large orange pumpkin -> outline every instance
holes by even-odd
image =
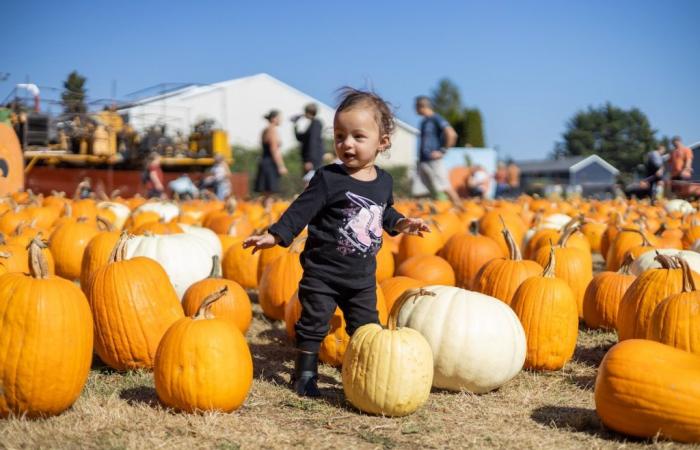
[[[643,438],[655,438],[659,436],[683,442],[700,442],[700,359],[697,355],[649,340],[631,339],[615,345],[605,356],[600,365],[595,385],[595,402],[597,414],[606,426],[619,432]]]
[[[239,242],[232,245],[224,253],[222,264],[223,277],[236,282],[241,285],[244,289],[254,289],[258,287],[258,281],[257,274],[260,257],[262,252],[253,252],[253,248],[242,248],[242,238]]]
[[[411,278],[403,276],[396,276],[385,280],[380,283],[380,286],[384,296],[386,305],[388,311],[391,311],[394,303],[406,290],[419,288],[426,285],[424,282]]]
[[[87,223],[85,219],[81,218],[75,220],[69,220],[58,227],[51,235],[49,243],[49,247],[56,263],[56,273],[62,277],[71,280],[79,280],[81,273],[83,256],[85,249],[93,237],[99,233],[97,227],[91,224]]]
[[[583,318],[587,326],[591,328],[596,328],[615,329],[617,321],[619,306],[625,293],[636,277],[630,273],[630,266],[633,260],[629,255],[618,272],[606,271],[596,274],[587,287],[584,295],[583,308]]]
[[[123,233],[111,256],[108,264],[97,269],[89,281],[86,292],[93,314],[95,329],[95,351],[103,362],[117,370],[127,370],[139,368],[151,368],[159,342],[166,331],[173,323],[185,316],[177,295],[164,269],[154,260],[144,257],[136,257],[130,260],[125,260],[127,235]]]
[[[156,391],[160,400],[167,406],[178,410],[190,412],[211,410],[229,412],[239,408],[245,401],[253,381],[253,368],[252,357],[245,339],[240,330],[229,321],[218,318],[207,309],[225,294],[226,286],[205,298],[200,307],[193,316],[180,319],[173,324],[164,335],[157,350],[154,367],[154,376]]]
[[[303,269],[300,262],[300,256],[305,239],[301,238],[292,243],[288,251],[282,256],[273,261],[265,268],[259,283],[259,293],[258,300],[264,314],[271,319],[280,320],[284,320],[284,307],[297,289],[303,274]]]
[[[522,324],[527,338],[527,353],[524,367],[539,370],[560,370],[573,355],[576,345],[578,333],[578,313],[575,295],[566,282],[562,279],[555,277],[555,267],[558,262],[554,247],[551,247],[549,260],[541,276],[529,278],[522,283],[513,296],[512,307]]]
[[[11,273],[0,276],[0,354],[0,417],[6,417],[11,414],[32,417],[56,415],[70,407],[79,396],[88,376],[92,359],[93,339],[93,326],[88,302],[79,288],[67,280],[50,275],[40,249],[43,243],[35,239],[29,250],[31,261],[29,274]]]
[[[435,255],[417,255],[408,259],[401,264],[397,271],[397,275],[416,279],[426,284],[453,286],[455,285],[455,275],[454,271],[448,262],[444,259]]]

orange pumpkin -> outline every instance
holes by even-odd
[[[51,235],[49,243],[49,247],[56,263],[56,273],[62,277],[71,280],[76,280],[80,278],[81,273],[83,256],[85,249],[92,238],[99,233],[97,227],[88,223],[83,217],[78,219],[65,222],[56,229]]]
[[[596,274],[589,284],[584,294],[583,309],[583,319],[588,327],[593,328],[615,329],[617,321],[619,306],[625,293],[636,277],[630,273],[630,266],[634,259],[629,255],[618,272],[606,271]]]
[[[280,320],[284,319],[284,307],[297,289],[303,274],[303,269],[301,265],[299,256],[305,241],[305,238],[298,239],[292,243],[288,251],[282,256],[272,262],[265,268],[259,283],[259,291],[258,300],[262,309],[264,314],[271,319]]]
[[[242,239],[230,246],[224,253],[224,257],[222,263],[222,269],[224,278],[234,281],[241,285],[245,289],[254,289],[258,287],[257,273],[260,257],[262,252],[253,252],[252,248],[243,248]]]
[[[460,233],[453,236],[445,245],[438,255],[444,258],[452,267],[455,274],[455,286],[466,289],[471,289],[472,283],[479,270],[487,263],[492,260],[504,256],[498,244],[491,238],[478,234],[478,224],[475,220],[470,226],[470,231],[466,233]]]
[[[396,277],[388,278],[380,283],[380,287],[384,296],[386,305],[388,311],[391,311],[394,303],[406,290],[419,288],[426,285],[425,282],[404,276],[394,276]]]
[[[226,287],[226,290],[218,300],[211,307],[211,311],[217,318],[230,321],[245,335],[252,321],[252,306],[247,293],[237,282],[221,278],[219,257],[215,255],[212,262],[212,271],[209,277],[191,285],[184,294],[182,305],[186,316],[192,316],[199,310],[207,296]]]
[[[444,259],[435,255],[417,255],[408,259],[401,264],[397,271],[397,275],[416,279],[426,284],[453,286],[455,285],[455,275],[454,271],[448,262]]]

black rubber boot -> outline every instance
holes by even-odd
[[[318,353],[309,352],[298,350],[296,357],[294,374],[292,380],[293,388],[296,393],[301,396],[314,397],[320,397],[321,394],[317,386],[318,376]]]

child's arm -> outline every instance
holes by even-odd
[[[400,233],[416,234],[422,236],[422,232],[430,232],[429,228],[421,218],[407,218],[397,211],[393,206],[393,195],[390,195],[387,205],[384,211],[383,220],[383,227],[390,235],[394,236]]]
[[[262,249],[271,247],[278,244],[284,247],[288,247],[294,239],[301,231],[325,205],[327,193],[322,171],[317,171],[307,187],[293,202],[278,221],[269,228],[268,232],[262,235],[249,237],[243,243],[244,248],[254,246],[254,252]]]

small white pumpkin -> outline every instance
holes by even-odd
[[[180,215],[180,209],[178,205],[172,202],[164,201],[148,201],[134,210],[134,215],[140,212],[149,211],[157,213],[165,222],[169,222]]]
[[[527,243],[531,240],[535,233],[541,229],[553,229],[560,230],[569,223],[573,219],[569,216],[564,214],[555,213],[547,216],[542,219],[537,226],[530,229],[526,231],[523,241],[523,246],[527,245]]]
[[[630,273],[636,276],[641,275],[645,270],[661,268],[660,263],[655,260],[656,252],[669,256],[681,256],[688,264],[693,271],[700,273],[700,253],[690,250],[666,249],[658,249],[654,250],[649,250],[638,257],[630,266]]]
[[[434,371],[433,386],[451,390],[466,390],[476,393],[484,393],[500,387],[519,373],[523,366],[526,354],[526,340],[523,328],[518,318],[510,307],[500,300],[483,294],[449,286],[429,286],[408,292],[413,298],[404,304],[398,316],[398,325],[415,329],[425,337],[432,349],[434,360]]]
[[[420,333],[410,328],[396,328],[397,313],[409,296],[404,295],[395,303],[388,321],[388,329],[383,329],[379,324],[368,324],[361,327],[354,333],[345,352],[342,369],[342,378],[345,395],[349,402],[362,411],[372,414],[379,414],[387,416],[404,416],[412,413],[427,401],[430,393],[433,377],[433,359],[430,345]]]
[[[663,208],[669,213],[675,212],[679,212],[684,215],[696,212],[696,210],[688,201],[680,199],[673,199],[666,202]]]
[[[112,212],[116,219],[113,225],[116,229],[121,230],[123,227],[131,212],[128,206],[121,203],[108,201],[102,201],[97,204],[98,210],[102,209],[106,209]]]
[[[198,236],[186,233],[166,235],[150,235],[135,236],[127,242],[127,260],[137,256],[146,256],[160,263],[166,272],[180,300],[188,288],[197,281],[207,278],[212,270],[212,258],[221,254],[220,247],[218,253],[213,249],[210,243]]]

